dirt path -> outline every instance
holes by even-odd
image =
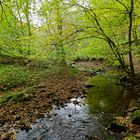
[[[76,62],[76,64],[78,67],[82,67],[88,69],[99,69],[103,70],[104,68],[104,70],[109,68],[108,67],[104,61],[98,61],[100,60],[96,61],[80,61]]]

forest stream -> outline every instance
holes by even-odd
[[[0,0],[0,140],[140,140],[140,11],[140,0],[46,0]]]
[[[17,140],[73,140],[88,140],[92,139],[107,140],[117,140],[121,139],[121,134],[119,133],[114,133],[107,129],[106,126],[112,121],[112,117],[114,114],[121,115],[123,114],[125,110],[128,106],[130,102],[130,98],[128,98],[129,95],[121,86],[117,85],[115,81],[109,78],[107,78],[103,76],[96,76],[94,77],[89,79],[88,83],[90,87],[87,92],[88,92],[87,97],[82,98],[80,97],[76,98],[72,98],[69,102],[62,106],[54,106],[52,111],[50,112],[49,117],[43,118],[38,119],[34,125],[32,125],[32,129],[31,129],[27,132],[24,130],[18,130],[17,133]]]

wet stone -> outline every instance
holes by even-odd
[[[57,113],[55,113],[54,116],[57,116]]]
[[[75,100],[74,102],[73,100],[73,104],[76,105],[77,105],[81,102],[79,102]]]
[[[71,117],[73,115],[69,114],[68,117]]]

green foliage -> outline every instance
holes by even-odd
[[[25,98],[25,97],[24,93],[20,93],[12,94],[11,92],[11,97],[9,98],[11,101],[15,101],[15,102],[19,101],[23,101]]]
[[[30,94],[26,95],[23,93],[19,93],[21,92],[13,94],[12,95],[12,96],[10,100],[16,102],[20,102],[30,100],[33,96]]]
[[[32,71],[29,70],[20,66],[6,65],[1,65],[0,68],[0,89],[3,90],[4,90],[15,87],[16,86],[20,86],[25,83],[26,80],[32,75]]]
[[[130,5],[130,0],[124,0],[120,3],[114,0],[106,1],[102,0],[96,1],[89,0],[86,4],[84,0],[80,2],[73,0],[67,1],[49,0],[43,1],[39,0],[39,4],[34,0],[25,0],[27,1],[19,0],[6,0],[1,2],[0,10],[1,14],[0,33],[0,54],[12,55],[16,57],[18,56],[30,59],[42,61],[51,61],[60,62],[64,59],[68,61],[79,59],[85,60],[95,58],[103,58],[113,65],[118,65],[113,55],[118,51],[122,55],[127,54],[128,50],[128,34],[129,20],[127,8],[129,9]],[[139,17],[139,12],[140,6],[139,2],[134,2],[134,7],[133,30],[137,33],[134,38],[132,34],[132,40],[140,37],[139,26],[140,21],[138,17]],[[109,38],[115,43],[116,47],[112,49],[113,53],[111,55],[111,49],[109,49],[109,44],[107,44],[107,38]],[[137,54],[139,51],[139,47],[134,44],[132,48],[133,52]],[[36,25],[35,22],[37,22],[40,21],[40,24]],[[100,27],[96,21],[98,20]],[[103,32],[99,29],[103,28]]]
[[[73,57],[75,58],[73,59],[89,60],[87,59],[92,60],[93,58],[100,59],[98,58],[102,58],[106,59],[106,55],[104,54],[107,54],[107,50],[109,49],[106,49],[106,51],[104,46],[99,46],[93,47],[94,45],[94,43],[92,44],[93,46],[86,46],[88,47],[84,46],[82,47],[84,48],[79,48],[79,49],[75,54]]]
[[[2,91],[11,89],[15,87],[28,86],[36,85],[36,83],[39,83],[41,78],[43,77],[44,78],[48,76],[49,70],[46,69],[48,64],[36,61],[34,62],[32,62],[29,66],[13,65],[0,65],[0,90],[2,90]]]
[[[137,111],[134,111],[132,115],[132,119],[133,119],[140,116],[140,110],[135,110]]]
[[[127,140],[138,140],[136,137],[131,135],[132,136],[128,136],[124,138]]]
[[[0,97],[0,104],[4,103],[8,101],[21,102],[30,100],[33,96],[32,94],[28,94],[26,95],[22,92],[17,92],[15,93],[14,91],[13,93],[9,93],[9,94],[2,97]]]
[[[117,67],[121,65],[120,64],[118,60],[114,59],[109,59],[108,57],[107,62],[109,66]]]
[[[0,104],[9,101],[19,102],[26,101],[30,100],[34,95],[37,91],[38,87],[43,84],[44,80],[49,77],[52,76],[57,76],[61,75],[65,76],[66,75],[71,75],[69,76],[74,77],[77,75],[78,71],[76,68],[73,68],[67,65],[55,65],[55,69],[53,66],[46,69],[38,68],[32,69],[32,67],[26,67],[15,65],[1,65],[0,72],[1,79],[0,80],[0,89],[4,95],[0,96]],[[12,90],[13,92],[10,91]]]

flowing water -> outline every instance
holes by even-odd
[[[99,139],[102,140],[119,140],[121,136],[120,134],[116,134],[106,129],[106,125],[112,120],[112,115],[115,114],[123,114],[125,109],[127,108],[130,101],[126,92],[123,88],[117,85],[116,85],[115,81],[112,80],[101,76],[90,78],[89,83],[93,85],[91,86],[93,87],[88,90],[88,94],[86,98],[75,98],[71,99],[71,101],[63,106],[54,106],[54,107],[50,114],[48,118],[44,118],[38,119],[29,132],[18,130],[17,135],[17,140],[86,140],[95,139],[95,137],[101,138]]]

